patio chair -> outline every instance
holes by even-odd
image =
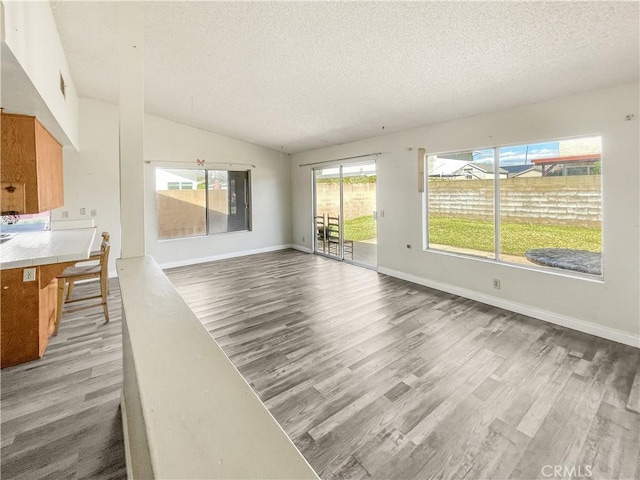
[[[333,255],[340,256],[340,221],[339,216],[327,216],[327,235],[328,253],[332,255],[332,249],[335,253]],[[343,244],[344,254],[350,253],[351,260],[353,258],[353,241],[351,240],[343,239]]]
[[[315,217],[316,229],[316,250],[326,253],[326,248],[327,244],[326,240],[327,232],[326,228],[325,215],[323,214]],[[321,250],[319,249],[321,245]]]

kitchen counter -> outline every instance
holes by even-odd
[[[57,277],[68,267],[80,261],[88,259],[96,233],[96,228],[53,231],[22,232],[0,237],[0,292],[1,330],[0,367],[3,368],[38,359],[44,354],[50,335],[55,331],[57,312]],[[31,268],[33,272],[24,272]]]
[[[96,227],[79,229],[52,231],[23,232],[10,234],[2,237],[0,248],[0,270],[19,268],[67,262],[81,261],[89,257],[96,233]]]

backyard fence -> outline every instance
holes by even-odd
[[[514,178],[500,180],[500,210],[501,220],[510,222],[597,227],[601,224],[601,210],[602,192],[600,175],[585,175],[581,176]],[[430,179],[428,187],[429,213],[433,216],[467,218],[486,220],[493,220],[493,180],[450,180]]]
[[[206,218],[205,214],[206,202],[205,189],[197,190],[168,190],[158,191],[156,196],[157,202],[158,238],[162,239],[201,235],[206,234]],[[217,217],[225,217],[219,221],[224,221],[224,228],[220,227],[218,231],[226,231],[226,221],[228,210],[228,190],[213,190],[209,191],[209,201],[210,215],[220,213],[213,218],[217,221]]]
[[[376,183],[355,183],[351,184],[345,183],[343,187],[344,207],[344,216],[345,220],[371,215],[376,208]],[[340,213],[340,195],[339,184],[337,183],[316,183],[317,205],[316,211],[318,215],[326,214],[337,217]]]

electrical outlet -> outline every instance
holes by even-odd
[[[496,289],[501,289],[501,283],[499,279],[493,279],[493,288]]]
[[[86,215],[86,208],[82,207],[84,208],[80,208],[80,215]]]
[[[95,209],[93,209],[90,211],[91,217],[96,217],[97,215],[97,210]]]
[[[61,215],[63,219],[68,219],[69,217],[69,212],[65,210],[61,212]]]
[[[28,282],[35,281],[36,279],[36,269],[34,268],[25,268],[23,271],[23,282]]]

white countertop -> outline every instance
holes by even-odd
[[[89,257],[96,233],[96,227],[89,228],[54,231],[22,232],[11,234],[9,239],[0,243],[0,270],[19,268],[65,262],[85,260]]]

